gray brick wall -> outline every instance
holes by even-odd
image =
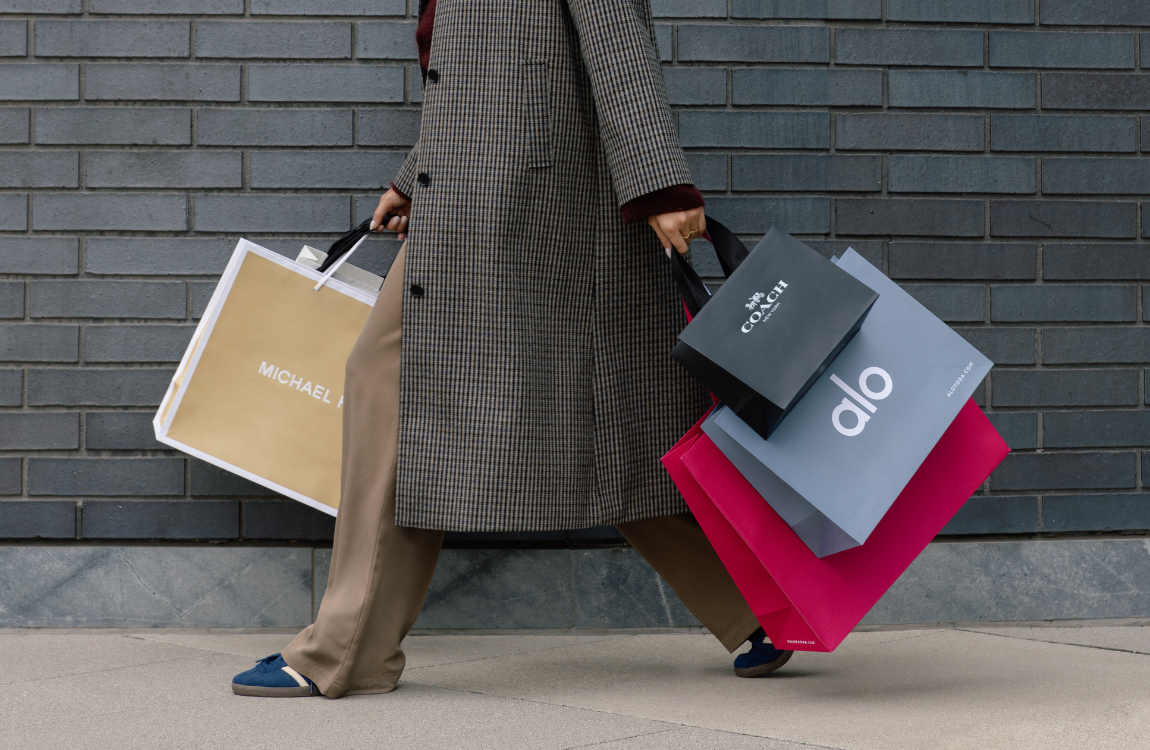
[[[1150,46],[1150,5],[1124,0],[653,0],[660,52],[688,161],[712,212],[752,242],[775,223],[830,255],[852,245],[999,364],[976,398],[1015,451],[943,533],[963,535],[1125,533],[1150,530],[1150,411],[1146,407],[1150,336],[1145,305],[1150,279],[1150,169],[1141,150],[1150,132],[1150,77],[1141,66]],[[410,2],[403,0],[0,0],[0,496],[0,539],[329,540],[331,520],[154,442],[151,415],[239,234],[286,254],[327,241],[367,214],[418,135],[421,99]],[[595,544],[616,538],[606,530],[530,535],[452,535],[457,544]],[[360,262],[382,273],[398,248],[379,238]],[[700,243],[693,262],[707,275],[715,272],[714,256]]]

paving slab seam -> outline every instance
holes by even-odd
[[[554,707],[557,706],[572,710],[657,722],[673,725],[677,729],[693,729],[767,740],[823,750],[845,750],[841,748],[763,735],[753,734],[679,722],[665,719],[657,719],[625,713],[563,703],[489,693],[478,690],[469,690],[428,683],[415,683],[424,686],[443,690]],[[673,731],[673,728],[656,732],[640,733],[631,737],[617,738],[587,745],[574,746],[562,750],[576,750],[576,748],[593,747],[632,738]],[[399,687],[403,688],[401,679]]]
[[[227,656],[243,657],[247,655],[228,651],[222,651],[205,647],[185,644],[174,643],[167,641],[154,639],[132,634],[125,634],[123,637],[127,639],[138,640],[146,643],[155,644],[160,644],[180,648],[192,649],[218,655]]]
[[[691,626],[674,626],[669,627],[619,628],[454,628],[450,629],[440,628],[413,628],[408,635],[414,636],[493,636],[592,636],[671,635],[710,635],[710,631],[703,627]]]
[[[1028,638],[1020,636],[1001,633],[992,633],[976,630],[970,630],[962,628],[955,628],[959,632],[963,632],[1015,640],[1020,640],[1037,643],[1044,643],[1056,646],[1062,646],[1077,647],[1126,653],[1142,656],[1150,656],[1150,653],[1117,647],[1043,640],[1035,638]]]
[[[877,640],[873,643],[880,644],[895,643],[925,637],[934,636],[946,632],[950,632],[956,629],[947,628],[949,629],[937,629],[921,631],[914,631],[908,635],[903,635],[899,637],[892,637],[882,640]],[[892,633],[905,631],[888,631]],[[888,632],[886,631],[878,631],[881,632]]]
[[[78,721],[91,718],[153,711],[159,708],[178,706],[183,706],[212,701],[227,700],[219,696],[211,696],[204,698],[192,699],[167,703],[162,706],[149,706],[123,710],[88,713],[71,716],[65,719],[28,724],[11,727],[0,727],[0,733],[33,728],[42,728],[54,725],[65,724],[72,724]]]
[[[793,740],[788,740],[762,735],[681,724],[664,720],[653,720],[676,725],[672,728],[640,733],[627,737],[623,737],[564,748],[561,750],[583,750],[590,748],[607,746],[618,742],[641,737],[647,737],[685,730],[698,730],[723,735],[731,735],[783,743],[799,747],[806,747],[818,750],[844,750],[844,748],[816,744]],[[609,712],[599,712],[614,715],[628,715]]]
[[[408,667],[404,670],[409,673],[421,669],[437,668],[457,664],[470,663],[488,660],[504,658],[514,656],[539,653],[576,647],[584,645],[587,643],[597,643],[605,641],[616,640],[624,636],[614,638],[608,637],[603,637],[593,641],[586,641],[576,644],[572,643],[538,649],[534,649],[526,651],[512,652],[496,655],[479,657],[474,659],[468,659],[452,662],[439,663],[417,667]]]
[[[592,747],[622,740],[654,734],[658,734],[683,728],[702,729],[722,732],[727,730],[712,730],[706,727],[700,727],[662,719],[653,719],[617,712],[541,700],[501,695],[475,690],[469,690],[441,685],[415,682],[425,688],[431,688],[448,692],[455,692],[542,706],[561,707],[570,710],[621,717],[671,725],[668,729],[641,733],[628,737],[614,738],[589,745],[573,746],[562,750],[572,750],[583,747]],[[402,689],[403,685],[402,679],[396,689]],[[841,750],[834,748],[828,748],[825,750]],[[747,736],[758,737],[758,735],[745,735]]]
[[[84,675],[88,675],[137,668],[143,666],[149,666],[194,660],[194,657],[188,656],[173,659],[169,659],[99,669],[47,676],[9,682],[0,682],[0,686],[7,686],[34,683]]]
[[[643,732],[632,735],[584,744],[565,747],[560,750],[581,750],[588,748],[600,747],[610,744],[643,737],[649,737],[670,732],[679,731],[679,726],[648,732]]]

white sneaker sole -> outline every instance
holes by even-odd
[[[231,685],[234,694],[244,696],[285,698],[292,697],[308,697],[322,695],[317,691],[313,692],[312,686],[300,687],[267,687],[242,685],[234,682]]]

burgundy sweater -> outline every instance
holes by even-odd
[[[700,192],[691,184],[680,184],[661,189],[642,195],[626,203],[621,207],[622,217],[625,222],[636,222],[654,215],[703,207],[705,202]],[[429,64],[436,0],[420,0],[419,15],[416,36],[421,72],[425,83]],[[392,182],[390,187],[408,199]]]

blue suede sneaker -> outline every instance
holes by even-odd
[[[312,681],[287,665],[280,653],[276,653],[259,661],[255,667],[234,677],[232,683],[233,692],[238,695],[264,697],[296,697],[317,696],[321,694]]]
[[[790,650],[779,650],[770,643],[765,641],[765,632],[760,628],[747,640],[751,645],[751,650],[736,657],[734,664],[735,674],[740,677],[750,678],[763,676],[777,670],[789,661],[794,652]]]

